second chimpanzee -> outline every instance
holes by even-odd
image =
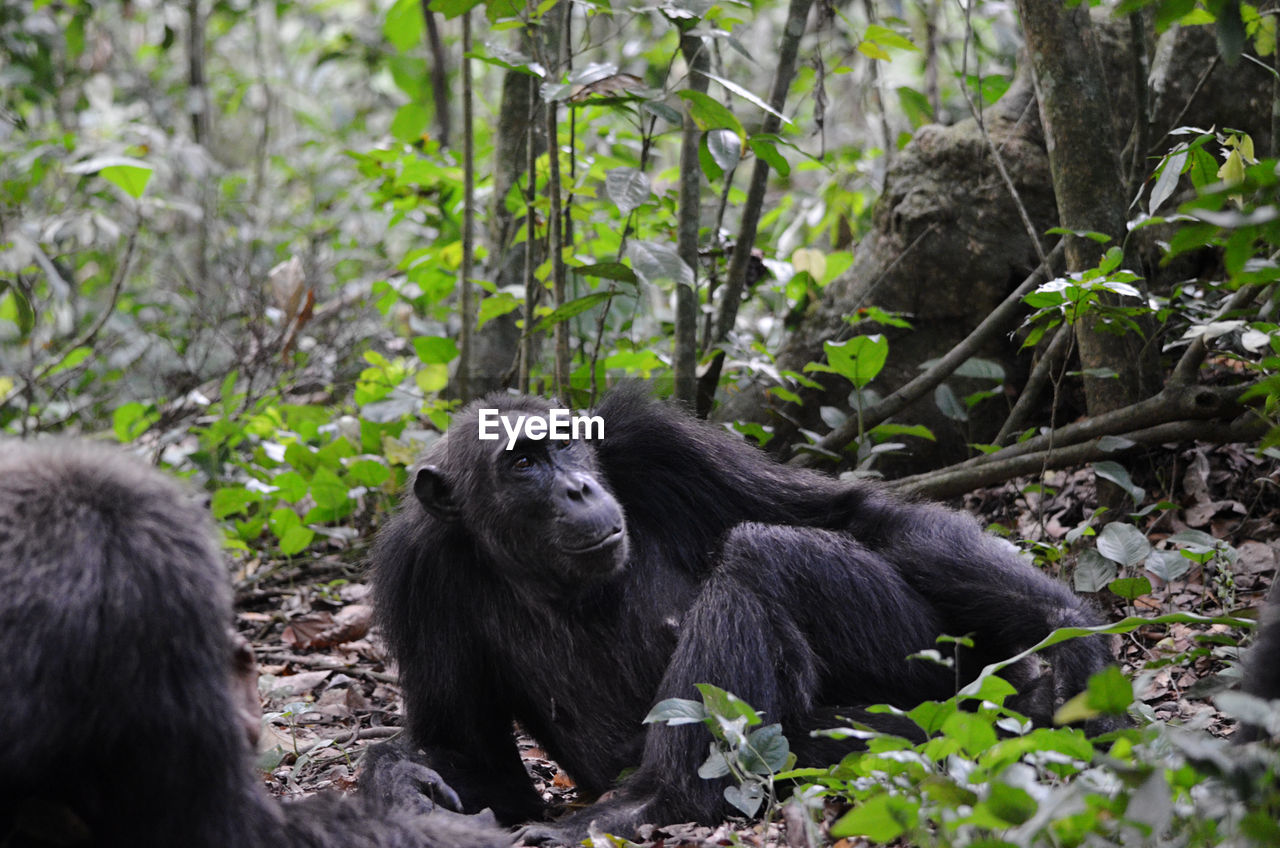
[[[802,764],[834,755],[807,733],[858,707],[881,702],[906,707],[955,694],[954,672],[907,656],[934,647],[940,634],[971,635],[975,645],[960,658],[964,676],[1035,643],[1056,627],[1098,623],[1086,605],[1063,586],[1023,562],[1006,544],[983,534],[972,518],[939,506],[899,501],[876,488],[782,466],[722,430],[650,401],[633,389],[612,393],[597,411],[605,426],[602,440],[522,438],[479,439],[480,409],[493,408],[509,418],[550,416],[547,402],[527,397],[490,396],[455,414],[449,433],[426,453],[406,503],[378,538],[372,562],[379,618],[399,664],[407,711],[408,743],[379,749],[366,773],[369,791],[402,799],[416,791],[413,768],[434,769],[457,791],[467,812],[489,806],[507,824],[535,819],[543,807],[522,766],[512,734],[513,720],[537,739],[587,794],[603,793],[627,767],[637,767],[612,796],[552,826],[525,830],[533,838],[569,842],[586,836],[588,825],[629,836],[640,823],[723,818],[723,783],[696,776],[709,739],[701,726],[643,728],[641,720],[655,702],[669,697],[697,698],[694,683],[709,682],[735,693],[785,730]],[[1026,662],[1013,674],[1023,693],[1016,705],[1040,721],[1110,660],[1107,642],[1094,638],[1066,642],[1047,652],[1051,673]]]
[[[276,804],[254,778],[249,740],[257,732],[256,672],[248,646],[229,632],[232,596],[207,516],[192,497],[159,472],[104,447],[56,440],[35,445],[0,439],[0,640],[5,660],[0,679],[0,845],[17,847],[62,845],[107,848],[502,848],[509,837],[484,823],[445,812],[426,815],[378,807],[369,800],[323,796],[292,804]]]

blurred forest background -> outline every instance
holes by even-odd
[[[1231,615],[1256,604],[1276,569],[1280,331],[1275,283],[1280,277],[1280,81],[1275,4],[1219,0],[968,0],[683,0],[615,5],[606,0],[329,0],[325,2],[0,0],[0,434],[75,433],[117,439],[206,488],[234,559],[242,620],[264,660],[269,720],[286,732],[268,769],[281,792],[349,782],[350,763],[336,733],[376,739],[393,704],[355,567],[372,530],[397,496],[411,460],[447,426],[450,409],[484,392],[518,387],[585,408],[619,380],[639,380],[792,463],[881,478],[900,491],[964,500],[1045,566],[1116,611],[1132,682],[1105,693],[1150,720],[1101,760],[1063,729],[992,756],[998,710],[982,732],[952,714],[942,747],[907,757],[869,758],[811,779],[810,813],[832,798],[856,802],[835,835],[962,844],[1144,844],[1177,835],[1182,844],[1277,844],[1275,759],[1261,748],[1243,757],[1177,725],[1230,735],[1231,719],[1263,708],[1234,692],[1210,707],[1203,699],[1231,685],[1250,622]],[[549,794],[569,786],[546,765]]]

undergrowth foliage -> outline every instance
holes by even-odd
[[[927,738],[922,743],[855,724],[815,732],[865,745],[830,767],[790,768],[788,745],[779,725],[768,725],[747,703],[713,686],[700,686],[702,702],[672,698],[657,705],[646,720],[677,724],[701,722],[711,731],[710,754],[698,773],[706,779],[733,776],[724,797],[747,815],[785,803],[801,806],[809,822],[820,819],[828,801],[845,809],[830,826],[831,837],[865,837],[876,843],[989,848],[1031,848],[1035,846],[1272,846],[1280,839],[1280,755],[1272,743],[1233,744],[1199,730],[1155,721],[1134,697],[1131,684],[1116,667],[1095,674],[1086,690],[1062,708],[1055,720],[1068,723],[1103,714],[1132,715],[1137,725],[1090,739],[1077,727],[1034,728],[1028,719],[1002,705],[1014,689],[994,674],[1007,663],[996,663],[949,700],[928,702],[906,711],[882,705],[870,711],[895,714],[913,722]],[[1063,640],[1094,633],[1124,634],[1155,624],[1227,624],[1248,629],[1249,621],[1174,614],[1151,619],[1131,618],[1105,627],[1059,629],[1021,657]],[[1220,698],[1220,707],[1276,732],[1280,730],[1280,707],[1234,692]]]

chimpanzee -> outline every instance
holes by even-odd
[[[1260,630],[1246,660],[1243,687],[1244,691],[1257,697],[1272,700],[1280,699],[1280,592],[1273,586],[1260,616],[1259,623]],[[1246,723],[1238,731],[1235,737],[1237,741],[1249,741],[1257,739],[1264,734],[1258,727]]]
[[[0,845],[179,846],[218,848],[469,846],[495,848],[511,841],[503,832],[447,812],[435,815],[375,808],[370,801],[320,797],[294,804],[275,804],[253,777],[249,737],[257,732],[256,674],[247,644],[230,634],[231,604],[228,582],[206,517],[194,498],[158,472],[102,446],[60,441],[29,444],[0,441],[0,700]]]
[[[661,698],[698,698],[693,684],[707,682],[732,691],[783,728],[802,765],[840,756],[809,733],[862,706],[883,702],[905,707],[955,694],[956,671],[907,656],[934,647],[939,635],[972,636],[975,646],[960,658],[962,677],[1033,644],[1058,626],[1096,624],[1095,614],[1071,592],[1018,558],[1006,544],[982,533],[972,518],[936,505],[899,501],[877,488],[780,465],[729,433],[645,398],[639,388],[613,391],[595,413],[604,422],[602,439],[537,439],[549,429],[522,427],[519,439],[480,439],[480,429],[498,419],[550,417],[546,401],[494,394],[456,412],[447,435],[428,449],[400,511],[380,532],[371,559],[378,617],[400,668],[409,740],[371,750],[364,784],[377,795],[407,799],[415,790],[412,766],[434,769],[458,794],[466,811],[489,807],[507,824],[536,819],[543,807],[522,766],[512,734],[513,721],[538,740],[588,795],[608,790],[625,768],[636,767],[610,797],[553,825],[526,827],[525,839],[571,843],[586,835],[588,824],[629,837],[639,823],[723,819],[723,783],[696,776],[710,739],[701,726],[643,728],[644,714]],[[1067,642],[1047,652],[1051,673],[1027,662],[1014,674],[1025,695],[1016,705],[1040,721],[1049,721],[1055,702],[1082,689],[1089,675],[1111,661],[1106,641],[1095,637]]]

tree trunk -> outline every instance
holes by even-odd
[[[1080,272],[1096,267],[1107,247],[1125,244],[1126,231],[1124,181],[1111,127],[1113,112],[1109,90],[1101,65],[1087,7],[1070,8],[1054,0],[1018,0],[1032,70],[1061,227],[1076,231],[1094,231],[1111,237],[1108,246],[1078,235],[1066,235],[1067,271]],[[1089,313],[1075,323],[1083,371],[1087,413],[1095,415],[1118,409],[1153,393],[1158,384],[1152,358],[1144,354],[1144,340],[1135,333],[1120,334],[1104,331],[1099,316]],[[1108,296],[1108,303],[1119,303],[1118,297]]]

